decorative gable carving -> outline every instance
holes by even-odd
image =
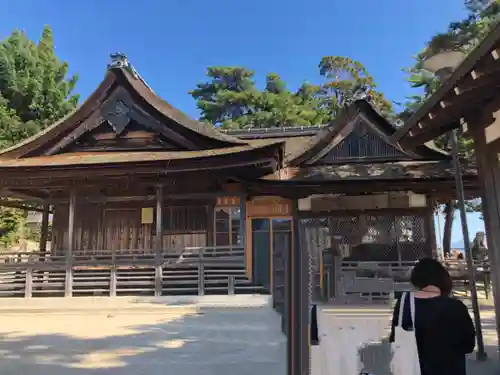
[[[125,127],[129,124],[131,120],[130,116],[131,108],[122,100],[118,100],[112,104],[114,104],[114,106],[110,108],[107,112],[103,111],[103,117],[107,120],[114,130],[117,135],[119,135],[124,131]]]
[[[321,158],[317,160],[314,164],[326,164],[351,160],[360,159],[364,160],[369,159],[406,159],[407,155],[393,145],[386,139],[385,135],[373,129],[369,126],[360,121],[356,123],[350,132],[335,143],[331,149]]]
[[[45,152],[46,155],[50,155],[68,152],[83,151],[114,151],[150,149],[188,150],[195,150],[199,148],[183,135],[173,130],[166,124],[160,122],[143,109],[124,88],[118,86],[107,100],[74,130],[60,141]],[[143,133],[144,137],[138,136],[138,131]],[[108,135],[112,130],[114,137]]]
[[[113,124],[110,120],[106,120],[98,127],[92,131],[84,134],[64,150],[64,152],[78,152],[101,151],[130,151],[153,150],[179,150],[179,147],[173,144],[168,140],[155,132],[145,128],[136,122],[129,119],[124,127],[125,121],[121,120]]]

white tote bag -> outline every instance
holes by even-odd
[[[401,298],[398,320],[397,324],[394,328],[394,341],[392,345],[392,354],[391,369],[393,375],[421,375],[415,331],[415,297],[413,293],[409,292],[404,292]],[[407,331],[402,328],[403,314],[407,297],[409,297],[410,305],[411,318],[413,330]]]

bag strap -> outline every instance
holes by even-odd
[[[415,297],[414,293],[410,292],[403,292],[400,301],[399,311],[398,322],[398,326],[402,328],[402,325],[404,313],[406,303],[407,295],[409,300],[410,306],[411,325],[415,330]]]
[[[410,310],[412,325],[413,329],[415,329],[415,297],[414,293],[410,292],[409,291],[410,305]]]
[[[408,292],[403,292],[400,299],[399,313],[397,326],[402,327],[403,317],[404,310],[407,293]]]

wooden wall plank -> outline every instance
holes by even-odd
[[[155,224],[141,224],[141,210],[145,205],[135,202],[129,202],[120,205],[115,203],[107,204],[86,202],[84,205],[80,204],[76,212],[74,238],[75,242],[74,250],[79,252],[121,250],[143,250],[143,253],[150,253],[154,245],[153,236]],[[196,226],[200,228],[189,233],[181,233],[177,231],[164,230],[162,241],[164,249],[177,249],[185,247],[207,246],[207,231],[210,226],[200,222],[200,218],[190,218],[185,215],[200,213],[195,210],[188,210],[184,212],[173,212],[174,216],[179,220],[185,221],[188,226]],[[59,204],[54,207],[53,227],[52,236],[53,250],[61,252],[67,248],[68,234],[68,204]],[[168,202],[164,208],[170,207],[173,202]],[[179,206],[186,202],[181,201],[175,205]],[[208,219],[207,213],[202,220]],[[199,227],[204,225],[206,229]]]

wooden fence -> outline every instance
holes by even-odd
[[[143,250],[74,253],[71,258],[63,255],[51,255],[43,253],[0,253],[0,297],[19,297],[66,296],[107,295],[111,296],[124,295],[136,295],[223,294],[241,293],[258,289],[246,278],[244,264],[244,248],[226,247],[194,247],[181,249],[170,249],[155,253],[151,252],[145,254]]]
[[[354,262],[337,259],[332,269],[325,270],[324,295],[326,299],[335,298],[340,300],[350,296],[356,297],[363,296],[370,300],[375,299],[386,299],[391,296],[402,291],[411,290],[410,277],[411,271],[415,263],[414,261],[394,262],[389,261],[371,262]],[[463,288],[466,293],[470,284],[467,262],[456,260],[447,260],[443,262],[448,270],[457,288]],[[484,290],[487,299],[489,297],[490,275],[488,263],[483,261],[475,261],[474,265],[476,273],[476,279]]]

